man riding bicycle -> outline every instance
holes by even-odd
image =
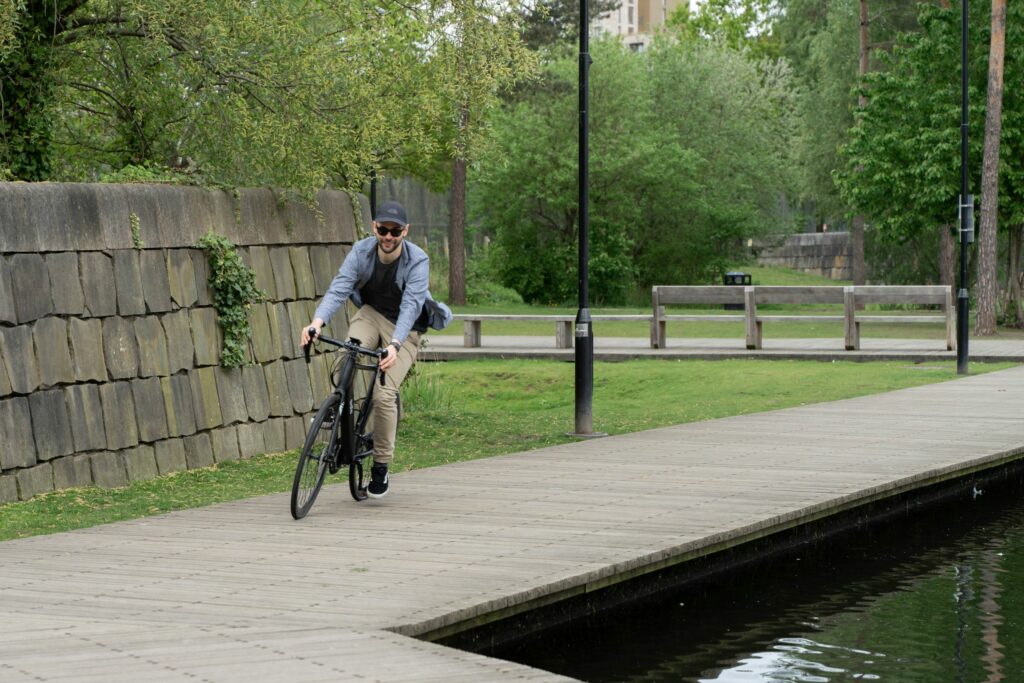
[[[429,328],[442,329],[450,323],[453,315],[446,305],[432,299],[428,290],[429,258],[424,250],[405,240],[409,226],[403,206],[396,201],[381,203],[373,220],[374,235],[354,244],[317,308],[312,322],[301,330],[301,344],[306,347],[311,341],[308,329],[315,328],[317,335],[347,299],[351,299],[358,308],[349,325],[348,336],[371,348],[387,343],[390,351],[380,362],[380,369],[386,373],[386,381],[373,396],[372,425],[374,448],[371,480],[366,494],[375,498],[383,497],[389,490],[388,467],[393,458],[398,416],[398,393],[402,382],[416,361],[421,337]]]

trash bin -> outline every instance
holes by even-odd
[[[723,279],[723,285],[730,286],[743,286],[752,284],[751,275],[743,272],[735,271],[731,271],[724,274]],[[744,304],[740,303],[738,304],[724,304],[724,310],[744,310]]]

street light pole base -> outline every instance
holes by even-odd
[[[598,432],[580,433],[571,432],[564,434],[567,436],[573,438],[584,440],[605,437],[609,434],[602,432]]]

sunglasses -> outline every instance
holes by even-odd
[[[381,225],[377,225],[376,228],[378,234],[383,237],[389,234],[393,237],[396,238],[400,237],[405,229],[405,227],[401,227],[389,228],[385,226]]]

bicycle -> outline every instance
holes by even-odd
[[[310,351],[316,339],[345,350],[338,381],[334,382],[335,372],[332,368],[331,379],[334,389],[322,403],[312,420],[297,465],[292,487],[290,507],[293,519],[302,519],[312,507],[328,472],[332,474],[347,466],[350,493],[357,502],[366,499],[372,465],[373,437],[366,429],[371,412],[374,387],[378,380],[382,386],[386,378],[379,366],[379,361],[389,353],[387,348],[377,350],[363,347],[358,339],[342,341],[316,334],[315,328],[309,328],[310,342],[304,349],[306,363],[310,363]],[[369,363],[362,360],[363,356],[375,358],[376,362]]]

